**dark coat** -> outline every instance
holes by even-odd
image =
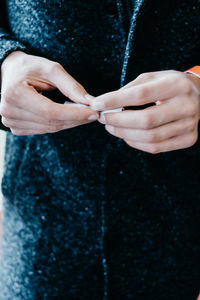
[[[5,172],[2,185],[4,197],[4,211],[2,261],[0,272],[0,300],[67,299],[82,299],[183,300],[196,299],[199,291],[200,283],[199,257],[200,251],[200,142],[187,149],[153,155],[136,150],[106,132],[101,124],[95,123],[53,134],[23,137],[17,137],[8,132],[6,152]],[[133,13],[132,3],[122,1],[122,25],[128,38],[121,75],[121,85],[132,80],[142,72],[173,69],[182,71],[200,62],[200,0],[170,0],[166,1],[154,0],[140,0]],[[3,60],[12,50],[20,49],[28,53],[39,55],[61,62],[92,94],[97,95],[111,89],[120,87],[120,81],[99,75],[100,87],[89,77],[85,76],[85,71],[67,63],[64,50],[63,39],[58,36],[54,25],[44,16],[51,11],[53,20],[57,17],[64,21],[65,5],[67,1],[41,0],[7,0],[9,32],[13,35],[6,35],[3,29],[0,38],[0,59]],[[61,44],[53,44],[54,34]]]

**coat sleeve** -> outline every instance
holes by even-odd
[[[0,66],[5,58],[12,52],[17,50],[24,51],[24,52],[28,50],[26,46],[15,38],[12,34],[9,29],[8,14],[7,14],[5,1],[1,0],[0,3]],[[0,117],[0,129],[7,131],[10,131],[9,128],[5,127],[2,123]]]

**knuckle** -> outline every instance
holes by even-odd
[[[11,132],[15,135],[17,136],[21,136],[24,135],[24,131],[14,128],[11,128]]]
[[[19,66],[23,66],[29,62],[29,56],[27,54],[23,53],[21,53],[21,54],[17,56],[18,57],[14,59],[17,59],[17,63]]]
[[[9,126],[10,128],[12,124],[11,123],[9,119],[4,117],[3,116],[1,120],[3,125],[9,128]]]
[[[136,97],[139,97],[137,98],[142,99],[148,97],[149,91],[147,87],[138,87],[138,89]]]
[[[5,104],[1,103],[0,106],[0,115],[4,117],[9,117],[7,116],[8,114],[8,110]]]
[[[6,103],[11,104],[19,102],[21,93],[21,91],[18,83],[15,84],[14,83],[11,87],[7,88],[4,92],[3,90],[2,97],[2,102]]]
[[[146,73],[142,73],[136,77],[138,78],[136,79],[145,79],[146,75]]]
[[[173,69],[168,70],[172,73],[177,73],[177,70]]]
[[[58,63],[58,62],[47,60],[45,60],[44,69],[42,70],[44,73],[44,75],[48,77],[54,74],[60,69],[62,68],[61,64]],[[49,63],[46,63],[47,62]]]
[[[10,89],[6,89],[3,93],[2,97],[2,101],[4,101],[6,103],[13,103],[14,97],[14,89],[12,88],[8,88]]]
[[[157,145],[153,144],[152,144],[148,146],[147,152],[149,152],[151,154],[156,154],[160,153],[160,151]]]
[[[151,129],[153,126],[153,118],[152,116],[149,112],[144,114],[142,119],[141,120],[142,125],[143,129]]]
[[[192,146],[197,142],[198,136],[197,132],[193,133],[188,136],[187,142],[187,146],[190,147]]]
[[[198,103],[191,98],[188,98],[189,105],[188,106],[187,111],[190,116],[195,116],[197,114],[198,110]]]
[[[187,126],[188,132],[193,132],[197,127],[197,123],[195,119],[190,119],[188,122]]]
[[[145,72],[147,73],[143,73],[138,76],[137,79],[144,80],[148,80],[153,78],[153,74],[149,72]]]
[[[53,61],[51,61],[49,65],[49,70],[50,72],[54,72],[62,67],[60,63]]]
[[[130,141],[131,140],[124,139],[124,142],[129,146],[133,148],[134,148],[134,142]]]
[[[153,131],[150,131],[147,135],[147,142],[151,143],[156,142],[159,140],[159,136],[157,132]]]

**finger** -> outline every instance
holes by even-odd
[[[73,128],[90,123],[89,120],[88,122],[82,123],[74,123],[66,124],[63,126],[55,126],[37,127],[32,127],[32,128],[28,126],[27,128],[22,128],[24,127],[20,125],[20,127],[13,127],[11,128],[11,132],[16,135],[32,135],[41,134],[54,133],[60,131],[69,129]]]
[[[163,77],[173,73],[173,74],[178,71],[170,70],[164,70],[166,71],[149,72],[140,74],[138,77],[124,86],[120,88],[120,90],[129,88],[141,84],[152,81],[153,80],[159,77],[160,79],[161,75]],[[89,101],[90,106],[91,104],[97,98],[93,97]]]
[[[153,80],[159,77],[160,79],[161,75],[163,77],[170,74],[177,72],[178,71],[170,70],[163,70],[165,71],[148,72],[140,74],[137,78],[127,84],[120,89],[123,89],[128,88],[133,86],[148,82]]]
[[[125,141],[128,145],[139,150],[153,154],[157,154],[162,152],[166,152],[176,150],[188,148],[192,146],[196,143],[198,137],[196,132],[196,134],[194,134],[188,133],[188,134],[177,136],[164,141],[159,143],[142,143],[134,141],[126,140]]]
[[[125,89],[120,89],[116,91],[107,93],[95,98],[95,99],[91,104],[91,108],[95,110],[105,110],[117,108],[123,106],[133,106],[142,105],[155,102],[161,100],[175,97],[177,95],[181,95],[189,91],[191,85],[189,81],[184,77],[180,79],[180,75],[174,74],[170,74],[172,75],[162,78],[161,78]]]
[[[16,107],[12,105],[6,104],[5,105],[4,103],[3,108],[1,108],[1,115],[2,115],[4,119],[23,121],[28,121],[36,123],[38,123],[46,125],[63,125],[67,122],[60,120],[51,120],[50,122],[43,117],[41,117],[37,115],[36,114],[25,110],[21,108]]]
[[[36,92],[35,88],[28,86],[25,82],[25,86],[18,91],[19,95],[13,101],[14,105],[20,108],[25,109],[35,114],[41,118],[48,120],[65,120],[78,121],[80,122],[88,120],[95,120],[100,116],[97,112],[85,107],[77,107],[70,105],[65,104],[60,104],[52,101],[48,98]]]
[[[44,132],[50,132],[62,130],[62,129],[67,127],[73,123],[69,122],[71,123],[64,122],[57,124],[45,124],[37,122],[28,121],[13,119],[6,118],[2,117],[2,121],[3,125],[9,128],[27,129],[31,129],[40,130]]]
[[[170,122],[193,116],[195,114],[195,110],[196,103],[191,103],[185,95],[181,97],[177,97],[167,100],[160,105],[152,106],[142,110],[127,110],[117,113],[109,113],[100,117],[99,121],[103,124],[105,124],[120,127],[138,129],[148,129],[160,126]]]
[[[40,130],[50,132],[56,132],[65,129],[70,128],[74,126],[78,126],[84,124],[86,124],[91,122],[93,121],[87,121],[83,123],[71,121],[66,122],[62,122],[55,124],[44,124],[36,122],[24,121],[25,120],[10,119],[2,117],[2,121],[3,125],[9,128],[29,129],[31,129]]]
[[[43,116],[41,117],[39,116],[34,113],[27,111],[21,108],[16,107],[7,103],[6,104],[4,103],[1,108],[1,114],[3,117],[5,119],[23,121],[21,120],[26,121],[43,124],[46,125],[63,125],[67,124],[65,120],[46,120]],[[78,103],[73,105],[77,105],[78,107]]]
[[[60,64],[54,63],[54,67],[52,71],[48,76],[52,84],[56,86],[64,95],[73,101],[82,103],[87,104],[89,100],[93,98],[92,96],[88,94],[84,87],[67,72]]]
[[[175,136],[181,135],[187,133],[194,132],[196,129],[198,124],[196,120],[191,118],[187,118],[164,125],[157,128],[152,129],[148,130],[143,130],[133,129],[123,128],[106,125],[105,128],[108,132],[115,136],[120,138],[125,139],[136,142],[147,143],[155,143],[163,141]]]

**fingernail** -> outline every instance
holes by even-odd
[[[106,122],[104,114],[101,113],[100,117],[98,121],[103,124],[107,123]]]
[[[85,94],[85,98],[88,100],[93,100],[95,97],[89,94]]]
[[[101,101],[93,101],[91,104],[91,108],[94,110],[102,110],[104,107],[104,103]]]
[[[97,120],[99,116],[97,115],[90,115],[88,118],[88,120]]]
[[[108,125],[106,125],[105,128],[107,130],[111,133],[114,133],[114,126]]]

